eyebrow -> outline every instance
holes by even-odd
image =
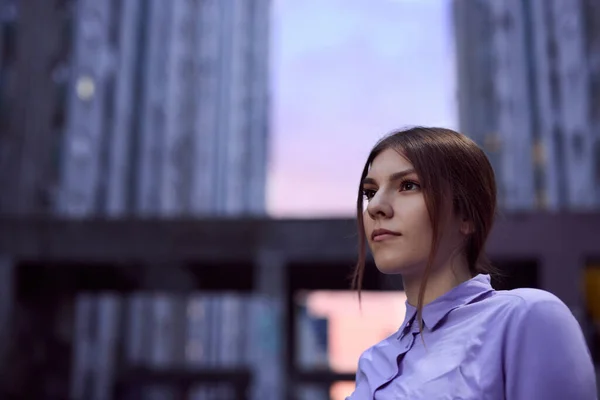
[[[396,181],[401,180],[407,176],[417,172],[413,169],[408,169],[403,171],[402,171],[391,174],[388,179],[389,182],[392,182]],[[375,179],[368,177],[367,177],[363,180],[362,184],[365,185],[371,184],[372,185],[376,185],[377,183]]]

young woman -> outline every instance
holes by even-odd
[[[485,243],[493,223],[496,206],[496,188],[493,170],[483,151],[467,137],[448,129],[419,127],[393,133],[380,141],[372,151],[363,170],[357,208],[360,246],[359,259],[355,272],[354,285],[360,291],[365,264],[367,242],[378,270],[386,274],[401,274],[407,299],[405,320],[397,332],[365,351],[359,359],[355,390],[348,400],[456,400],[597,400],[595,372],[580,326],[567,307],[554,294],[534,289],[495,291],[490,284],[490,266],[483,253]]]

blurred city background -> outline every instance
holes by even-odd
[[[340,400],[352,392],[358,357],[364,349],[396,331],[404,317],[404,297],[400,278],[379,275],[371,262],[366,273],[362,309],[355,294],[347,289],[356,253],[354,214],[360,172],[372,145],[389,130],[414,125],[444,126],[462,131],[487,151],[497,174],[501,211],[487,250],[503,274],[494,280],[495,288],[536,287],[554,292],[569,306],[582,325],[596,363],[600,361],[600,1],[589,0],[0,0],[0,344],[1,398],[42,400],[179,399],[210,400]]]

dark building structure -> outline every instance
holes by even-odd
[[[0,196],[0,212],[24,215],[52,213],[54,206],[54,199],[59,177],[59,155],[65,119],[65,100],[68,76],[68,61],[70,45],[70,21],[69,2],[21,1],[0,1],[0,185],[2,189]]]
[[[195,290],[211,291],[228,290],[259,293],[277,300],[282,305],[275,329],[280,346],[278,360],[282,382],[280,398],[294,399],[294,388],[305,383],[318,383],[326,386],[337,380],[353,380],[352,374],[338,375],[326,371],[304,372],[296,368],[294,349],[293,294],[300,289],[347,289],[356,251],[355,222],[347,219],[328,220],[213,219],[194,221],[125,220],[121,221],[96,220],[78,221],[43,219],[4,219],[0,220],[1,285],[0,324],[3,344],[10,343],[3,351],[4,388],[25,398],[67,398],[70,363],[69,323],[61,320],[73,302],[76,293],[83,291],[115,290],[124,293],[140,290],[162,290],[183,293]],[[494,282],[495,288],[538,287],[551,291],[563,300],[583,323],[585,311],[581,287],[584,266],[600,259],[600,214],[559,214],[528,213],[504,215],[499,219],[488,244],[488,253],[501,272],[501,277]],[[252,380],[251,371],[240,370],[206,371],[165,370],[161,372],[132,371],[120,366],[114,392],[151,381],[161,380],[182,388],[190,386],[194,381],[223,379],[235,382],[242,388]],[[372,290],[401,289],[401,283],[395,279],[379,274],[373,266],[365,275],[365,288]],[[240,388],[239,399],[246,393]]]

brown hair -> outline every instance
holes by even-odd
[[[496,210],[496,187],[493,169],[486,155],[472,140],[461,134],[450,129],[438,128],[416,127],[393,132],[382,139],[374,146],[365,164],[361,177],[357,203],[357,213],[359,248],[358,259],[353,275],[352,284],[360,296],[365,267],[366,253],[366,242],[363,217],[363,197],[362,184],[375,157],[383,151],[390,148],[399,152],[411,162],[419,178],[433,230],[431,249],[420,290],[417,307],[419,325],[422,331],[422,313],[424,293],[436,253],[441,232],[439,220],[443,197],[450,190],[453,203],[453,211],[472,222],[474,230],[467,240],[464,251],[471,275],[492,272],[492,268],[483,251],[489,233],[492,227]]]

